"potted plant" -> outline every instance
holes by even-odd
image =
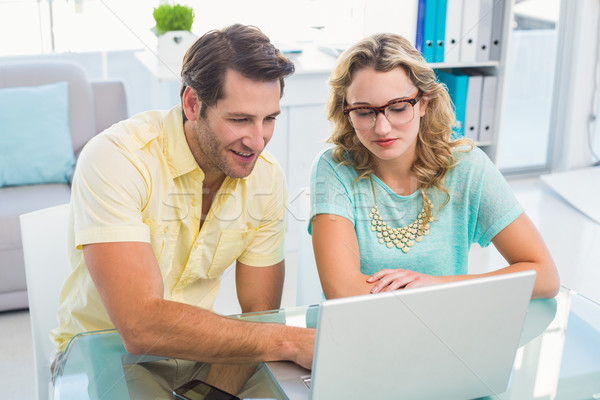
[[[157,48],[158,56],[161,62],[170,65],[177,66],[181,64],[184,55],[188,48],[194,43],[197,38],[191,31],[191,27],[195,16],[192,8],[190,7],[177,4],[163,4],[153,10],[153,15],[156,25],[153,30],[158,37]]]

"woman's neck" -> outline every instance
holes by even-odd
[[[383,162],[379,162],[374,171],[375,175],[393,191],[399,195],[406,196],[411,194],[418,190],[419,186],[417,177],[412,168],[413,160],[399,158],[401,159],[391,160]]]

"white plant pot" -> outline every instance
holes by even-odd
[[[163,63],[169,65],[169,66],[180,67],[184,56],[189,47],[197,40],[197,36],[188,31],[169,31],[157,37],[157,55],[159,59],[159,63]]]

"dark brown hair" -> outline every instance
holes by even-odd
[[[198,39],[187,51],[184,57],[181,74],[182,78],[181,97],[188,86],[196,90],[199,98],[205,106],[211,106],[224,96],[223,90],[225,75],[228,69],[235,70],[247,78],[261,82],[269,82],[279,80],[282,97],[284,85],[284,78],[292,74],[295,69],[294,64],[275,47],[261,30],[253,26],[235,24],[220,30],[211,30]],[[203,107],[202,117],[207,109]]]

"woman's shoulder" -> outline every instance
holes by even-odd
[[[331,168],[335,169],[344,168],[348,168],[353,169],[353,167],[345,163],[340,162],[336,156],[334,147],[328,147],[319,152],[315,159],[313,164],[313,168]]]
[[[477,166],[483,166],[492,164],[491,160],[485,152],[478,147],[474,145],[473,146],[467,145],[462,145],[453,149],[453,155],[455,162],[456,167],[471,168]]]
[[[484,151],[477,147],[468,145],[456,147],[453,151],[454,160],[446,178],[446,183],[451,186],[456,185],[461,185],[467,182],[474,180],[478,181],[490,173],[496,167]]]
[[[315,159],[315,162],[320,162],[318,161],[324,160],[328,162],[333,161],[333,152],[334,148],[330,146],[319,152]]]
[[[349,164],[340,162],[335,158],[333,146],[321,151],[316,157],[313,163],[312,170],[313,177],[327,173],[339,175],[353,178],[356,176],[356,172],[353,166]]]

